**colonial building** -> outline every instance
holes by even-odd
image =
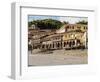
[[[86,48],[87,46],[87,38],[88,40],[87,33],[87,25],[75,24],[67,24],[63,25],[60,29],[55,30],[57,31],[49,30],[44,30],[36,29],[32,29],[30,30],[29,28],[29,33],[28,35],[30,40],[31,38],[31,44],[33,47],[33,49],[38,48],[42,50],[55,49],[67,49],[82,48]]]
[[[87,25],[79,24],[66,24],[62,26],[62,27],[55,32],[60,33],[72,31],[80,31],[84,32],[87,31]]]

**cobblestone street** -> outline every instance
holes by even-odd
[[[38,49],[36,52],[36,49],[33,53],[32,51],[33,54],[32,55],[29,51],[29,57],[28,61],[29,59],[28,65],[31,66],[43,66],[47,65],[45,66],[50,65],[64,65],[79,64],[87,64],[88,62],[88,58],[87,49],[83,50],[79,49],[81,50],[67,50],[61,49],[63,50],[56,50],[43,52],[39,52]]]

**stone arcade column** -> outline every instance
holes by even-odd
[[[75,48],[77,45],[77,40],[75,38]]]

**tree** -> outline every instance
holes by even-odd
[[[61,23],[65,24],[69,24],[69,22],[64,21]]]
[[[89,23],[87,21],[83,20],[76,23],[77,24],[82,24],[87,25]]]
[[[45,19],[41,20],[34,20],[30,22],[28,22],[28,24],[29,28],[32,24],[35,24],[38,28],[43,29],[58,29],[62,26],[62,22],[58,21],[59,20],[48,19]]]

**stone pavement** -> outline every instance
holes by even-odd
[[[60,50],[48,51],[40,53],[33,54],[29,53],[29,63],[28,61],[29,66],[44,66],[47,65],[45,66],[50,65],[65,65],[80,64],[87,64],[88,62],[88,56],[86,48],[85,50]]]

